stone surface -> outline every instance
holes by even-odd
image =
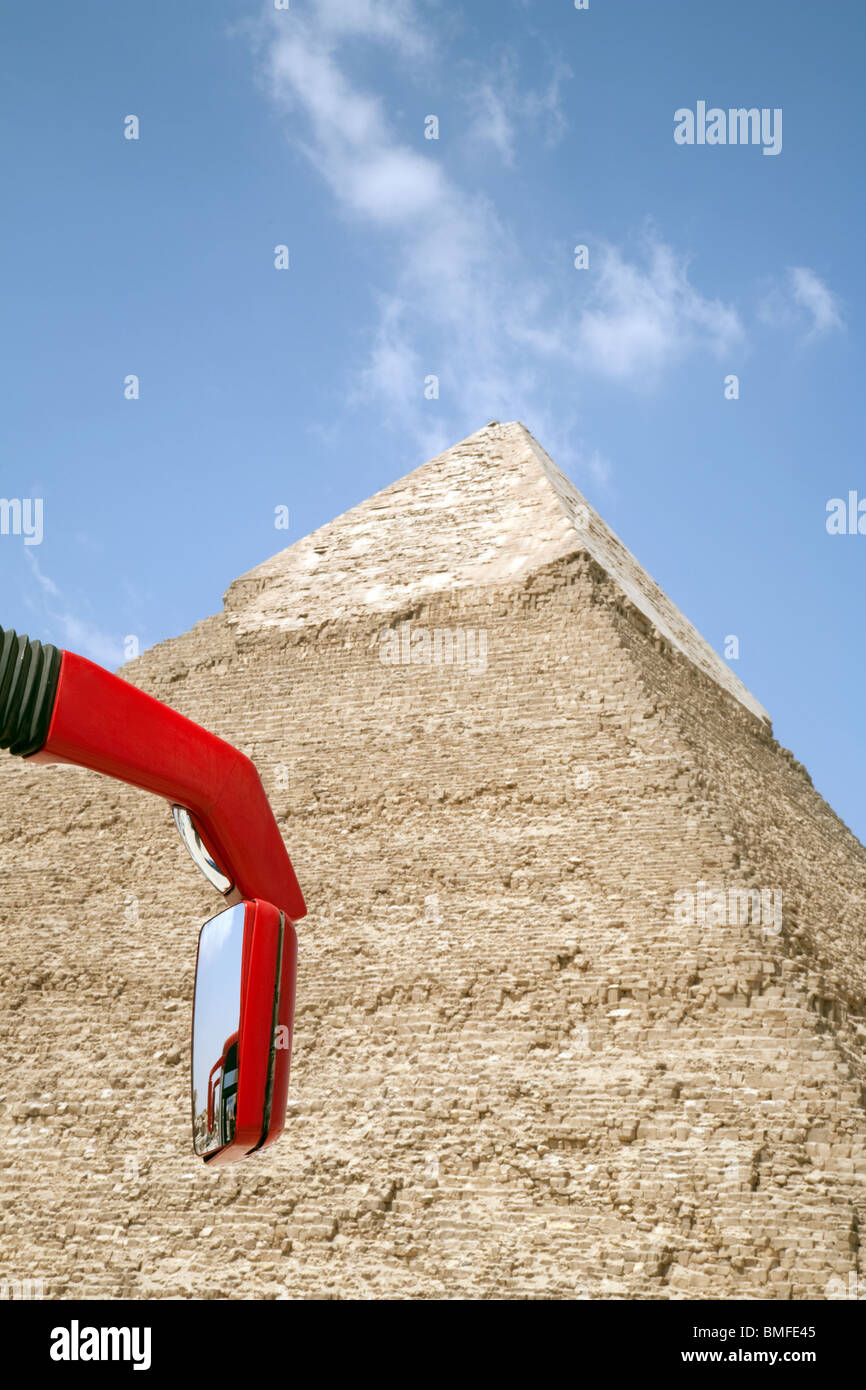
[[[125,667],[125,676],[242,747],[259,765],[309,903],[301,938],[290,1119],[279,1145],[233,1169],[209,1172],[190,1152],[186,1061],[196,932],[219,902],[186,857],[163,803],[86,772],[0,761],[0,982],[5,1069],[0,1094],[0,1280],[41,1279],[49,1297],[476,1297],[807,1298],[862,1284],[860,1232],[866,1218],[866,852],[818,795],[805,771],[775,740],[764,712],[521,428],[493,425],[231,585],[223,612]],[[781,891],[783,924],[682,924],[676,906],[701,886]],[[458,634],[472,634],[476,658],[462,661]]]
[[[273,627],[289,629],[395,610],[444,592],[500,586],[518,581],[545,565],[582,549],[595,559],[658,631],[758,716],[769,721],[768,715],[714,650],[677,609],[520,422],[487,427],[235,581],[225,597],[228,622],[244,631]]]

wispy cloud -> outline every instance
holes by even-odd
[[[324,38],[361,38],[390,44],[404,56],[418,57],[431,51],[433,40],[429,29],[422,23],[412,0],[315,0],[315,27]],[[292,17],[292,24],[297,25],[298,17],[296,10]]]
[[[355,376],[354,401],[375,402],[382,416],[431,450],[452,442],[461,426],[518,416],[535,426],[554,415],[561,438],[569,411],[551,410],[552,380],[582,382],[595,376],[644,390],[683,361],[705,353],[721,360],[746,339],[737,307],[699,288],[689,258],[651,232],[634,251],[595,241],[590,271],[574,271],[570,285],[527,257],[496,205],[445,160],[443,149],[414,145],[394,129],[379,91],[359,74],[358,53],[374,46],[379,60],[393,59],[396,75],[411,54],[414,74],[438,62],[437,45],[413,0],[328,0],[287,23],[267,24],[262,52],[266,81],[277,108],[292,115],[290,137],[325,181],[343,215],[383,237],[383,268],[366,360]],[[520,76],[514,57],[507,56],[484,78],[472,70],[473,138],[498,152],[507,165],[518,157],[517,118],[546,121],[553,140],[563,119],[561,94],[567,68],[555,68],[548,88],[519,98]],[[798,272],[792,282],[793,298],[823,331],[832,326],[834,309],[811,272]],[[440,402],[432,412],[424,399],[425,380],[439,378]],[[597,478],[610,472],[599,456],[590,470]],[[579,420],[577,395],[566,435]]]
[[[512,113],[501,89],[492,79],[485,79],[474,91],[471,101],[472,112],[468,132],[468,140],[484,148],[493,148],[507,166],[514,166],[516,134]]]
[[[796,303],[810,315],[812,320],[812,333],[821,334],[843,327],[843,319],[837,298],[815,272],[805,267],[793,267],[790,272],[793,296]]]
[[[687,262],[669,246],[652,239],[647,246],[644,264],[626,260],[617,247],[603,247],[590,286],[590,300],[577,322],[576,342],[587,368],[618,380],[653,377],[696,347],[703,347],[720,358],[745,336],[737,309],[719,300],[704,297],[689,280]]]
[[[388,229],[435,207],[445,191],[445,180],[435,162],[392,138],[381,98],[362,88],[337,61],[338,49],[361,38],[395,48],[399,55],[418,57],[428,51],[430,42],[407,0],[361,0],[326,0],[307,16],[294,15],[288,27],[275,18],[273,36],[267,51],[267,74],[272,95],[282,109],[303,115],[307,133],[297,141],[346,209]]]
[[[69,650],[73,650],[110,669],[118,668],[124,660],[122,642],[104,631],[90,619],[72,611],[58,586],[41,568],[32,551],[24,551],[34,585],[28,595],[28,602],[36,617],[40,628],[44,627],[59,635],[53,639]]]
[[[759,306],[759,317],[762,322],[774,328],[782,328],[808,339],[814,339],[844,328],[844,318],[840,301],[813,269],[801,267],[790,267],[782,281],[772,285]]]
[[[586,468],[599,485],[606,486],[609,481],[611,472],[611,464],[608,458],[594,449],[585,461]]]
[[[574,74],[563,61],[554,61],[549,81],[539,89],[525,87],[521,79],[519,63],[515,53],[505,51],[494,66],[483,70],[476,65],[467,65],[466,102],[469,118],[465,140],[485,150],[493,149],[508,168],[515,165],[519,134],[524,130],[548,147],[556,145],[566,132],[567,124],[562,99],[562,85]]]
[[[60,592],[56,584],[46,575],[42,571],[35,557],[31,551],[24,551],[25,557],[30,566],[33,577],[39,589],[45,594],[51,597],[60,597]]]

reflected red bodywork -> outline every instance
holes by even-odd
[[[209,1131],[213,1129],[214,1117],[215,1085],[214,1080],[217,1073],[224,1071],[226,1059],[231,1048],[238,1042],[239,1035],[236,1031],[225,1042],[221,1056],[211,1069],[208,1079],[207,1122]]]
[[[244,935],[241,971],[240,1027],[237,1033],[227,1040],[219,1068],[232,1042],[239,1037],[237,1106],[234,1138],[230,1143],[203,1158],[208,1165],[232,1162],[275,1141],[284,1127],[288,1091],[295,994],[297,938],[293,924],[270,903],[259,900],[245,903]],[[277,965],[280,969],[279,990],[275,996]],[[209,1090],[209,1124],[212,1128],[212,1104]]]
[[[76,654],[64,650],[49,733],[41,750],[26,760],[35,763],[66,763],[86,767],[156,794],[188,810],[207,849],[234,886],[225,896],[228,904],[245,903],[237,1123],[234,1141],[204,1159],[211,1164],[231,1161],[276,1139],[284,1126],[290,1064],[297,954],[295,922],[307,914],[303,896],[258,773],[252,761],[230,744],[105,669]],[[278,1020],[274,1019],[274,996],[282,925],[282,944]],[[274,1067],[269,1123],[262,1129],[270,1066]],[[287,1031],[288,1046],[274,1046],[274,1022]]]

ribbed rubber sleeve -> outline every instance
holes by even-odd
[[[0,746],[19,756],[29,756],[39,751],[46,742],[56,695],[62,659],[62,652],[54,646],[34,641],[13,631],[0,628]]]

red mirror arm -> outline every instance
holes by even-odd
[[[36,763],[68,763],[92,769],[158,795],[189,810],[214,859],[243,899],[267,899],[296,922],[306,914],[303,896],[258,773],[252,761],[234,747],[112,673],[78,655],[43,645],[0,628],[0,745]]]

